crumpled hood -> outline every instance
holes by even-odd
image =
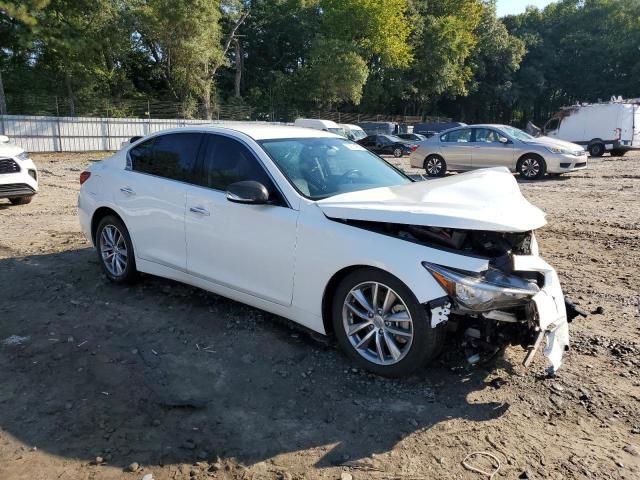
[[[525,143],[533,145],[540,145],[545,146],[558,147],[567,149],[571,151],[584,151],[584,147],[580,145],[566,141],[552,138],[547,136],[543,136],[535,138],[534,140],[525,141]]]
[[[336,195],[316,202],[324,214],[330,218],[429,226],[460,229],[514,232],[523,232],[538,228],[546,224],[545,215],[541,210],[529,203],[522,195],[515,179],[506,167],[498,167],[469,172],[435,180],[418,182],[403,185],[370,189]]]

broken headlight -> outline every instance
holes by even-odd
[[[478,273],[455,270],[426,262],[421,263],[449,295],[454,302],[465,309],[481,312],[522,305],[540,290],[538,285],[516,276],[508,275],[495,268],[490,268],[484,272]]]

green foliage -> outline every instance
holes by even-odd
[[[212,116],[218,102],[229,104],[260,119],[289,120],[307,111],[324,108],[407,115],[444,114],[463,121],[542,122],[559,106],[579,101],[607,100],[611,95],[640,97],[640,0],[561,0],[542,10],[531,7],[521,15],[497,19],[493,0],[0,0],[0,69],[9,111],[29,113],[55,110],[55,97],[66,98],[56,106],[61,113],[143,114],[148,104],[187,116]],[[47,98],[47,108],[40,108],[33,98]],[[236,32],[237,23],[249,9],[250,14]]]

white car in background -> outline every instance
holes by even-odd
[[[30,203],[33,197],[38,192],[38,179],[37,168],[26,152],[20,147],[11,143],[8,137],[4,135],[0,135],[0,199],[6,198],[14,205],[22,205]]]
[[[132,281],[140,271],[190,284],[287,318],[321,334],[334,334],[342,348],[362,367],[385,376],[405,376],[428,362],[440,351],[445,330],[464,331],[467,348],[493,353],[509,342],[529,348],[528,363],[545,337],[545,352],[555,371],[569,342],[566,305],[556,271],[540,258],[533,231],[545,224],[544,213],[526,201],[506,168],[489,169],[429,182],[417,182],[356,143],[327,132],[291,127],[249,124],[226,127],[189,127],[161,132],[143,138],[105,160],[93,164],[80,175],[79,214],[84,235],[95,245],[100,263],[107,277],[117,283]]]

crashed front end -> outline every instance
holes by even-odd
[[[437,234],[442,245],[473,255],[480,255],[488,259],[488,269],[478,273],[459,270],[423,261],[425,268],[441,286],[447,295],[428,303],[434,328],[446,321],[463,332],[468,361],[472,363],[479,361],[483,355],[491,355],[507,344],[519,344],[529,351],[523,362],[528,367],[545,338],[544,354],[551,364],[550,371],[555,373],[562,364],[562,358],[569,345],[568,323],[578,312],[569,301],[569,316],[566,303],[556,271],[540,257],[533,232],[513,233],[462,231],[424,227],[411,227],[414,233],[438,243]]]

